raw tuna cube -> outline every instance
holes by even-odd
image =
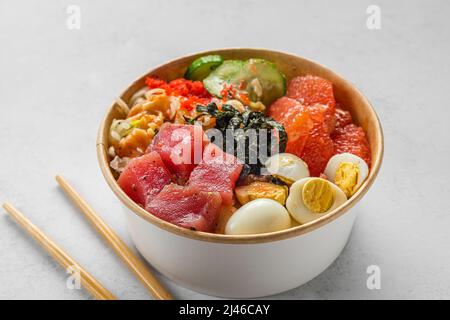
[[[147,204],[146,210],[158,217],[173,224],[186,228],[199,231],[214,232],[218,219],[222,201],[219,193],[215,192],[205,192],[196,187],[186,186],[180,186],[175,184],[171,184],[164,187],[162,191]]]
[[[207,142],[207,138],[203,131],[201,126],[185,125],[180,124],[165,123],[161,127],[158,133],[153,140],[148,149],[147,152],[155,151],[159,153],[163,161],[169,170],[177,176],[181,183],[186,181],[190,174],[197,164],[201,161],[203,149]]]
[[[164,164],[159,154],[155,152],[152,152],[131,160],[118,179],[118,184],[127,195],[135,202],[144,207],[146,203],[163,189],[163,187],[171,182],[171,174]]]
[[[220,192],[224,206],[233,204],[233,189],[242,169],[242,164],[239,164],[237,160],[234,156],[224,152],[219,147],[212,143],[211,143],[206,146],[203,154],[203,158],[199,165],[193,170],[188,181],[188,185],[197,187],[201,190],[211,192]]]

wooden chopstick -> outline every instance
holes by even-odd
[[[20,226],[45,249],[60,265],[66,269],[70,267],[80,271],[81,285],[95,298],[99,300],[116,300],[117,298],[109,291],[105,288],[91,275],[79,264],[54,242],[49,238],[40,230],[18,210],[9,203],[4,203],[3,207],[6,211],[13,219]]]
[[[66,194],[92,224],[96,230],[105,240],[144,286],[152,294],[155,299],[162,300],[169,300],[173,299],[169,292],[161,285],[157,279],[147,268],[143,263],[127,246],[123,241],[102,219],[89,205],[62,176],[58,175],[54,178]]]

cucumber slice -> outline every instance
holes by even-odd
[[[191,80],[197,81],[201,81],[209,75],[211,71],[215,69],[223,63],[223,58],[219,55],[208,55],[210,56],[205,56],[198,58],[191,63],[187,70],[185,74],[185,78]]]
[[[223,89],[225,84],[231,84],[235,86],[239,86],[240,79],[244,78],[244,69],[245,65],[244,61],[238,60],[225,60],[222,64],[209,74],[209,76],[204,79],[203,83],[207,91],[208,91],[213,95],[222,99],[221,92]]]
[[[221,98],[221,92],[225,84],[234,86],[239,90],[244,90],[248,93],[250,100],[255,102],[260,101],[265,105],[268,106],[274,101],[285,94],[286,90],[286,81],[284,75],[280,73],[273,63],[263,59],[250,59],[246,61],[234,60],[226,60],[220,66],[209,74],[203,81],[205,88],[212,94]]]
[[[246,61],[246,69],[248,74],[246,90],[249,95],[251,101],[261,101],[264,105],[268,106],[277,99],[285,95],[286,91],[286,81],[284,75],[280,72],[278,70],[275,64],[269,61],[262,59],[250,59]]]

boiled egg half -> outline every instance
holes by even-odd
[[[302,224],[312,221],[328,213],[344,203],[347,199],[345,193],[334,184],[327,180],[320,178],[305,178],[295,182],[290,188],[290,192],[286,202],[286,207],[293,218],[297,221]]]
[[[275,200],[261,198],[248,202],[237,210],[229,219],[225,227],[225,234],[232,235],[241,235],[256,234],[272,232],[286,229],[291,227],[291,219],[289,214],[285,207]]]
[[[349,198],[356,192],[367,177],[369,172],[368,166],[363,159],[353,154],[347,153],[340,153],[342,154],[337,154],[330,158],[324,172],[328,179],[337,185],[346,195]]]
[[[300,179],[310,176],[309,170],[307,164],[300,158],[293,154],[287,153],[280,153],[269,157],[265,163],[265,165],[269,173],[280,178],[280,179],[289,184],[291,184]]]

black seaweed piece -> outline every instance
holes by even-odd
[[[237,146],[243,143],[246,149],[244,159],[239,159],[249,167],[244,170],[248,171],[247,174],[260,174],[263,166],[258,156],[257,163],[249,164],[250,154],[265,154],[268,156],[272,156],[271,144],[275,131],[278,136],[279,152],[284,152],[286,147],[287,138],[287,134],[284,127],[273,119],[260,112],[247,110],[241,113],[232,106],[225,103],[220,111],[215,103],[210,103],[205,106],[201,105],[197,105],[196,110],[199,114],[192,122],[199,117],[207,114],[216,118],[216,129],[220,130],[225,137],[227,128],[234,131],[234,155],[237,156]],[[261,128],[267,130],[266,145],[262,146],[259,140]],[[250,137],[246,133],[246,129],[255,129],[257,134],[256,143],[255,140],[250,141]],[[268,149],[264,153],[260,152],[260,146]],[[224,146],[218,146],[225,150],[227,142],[223,139]]]

